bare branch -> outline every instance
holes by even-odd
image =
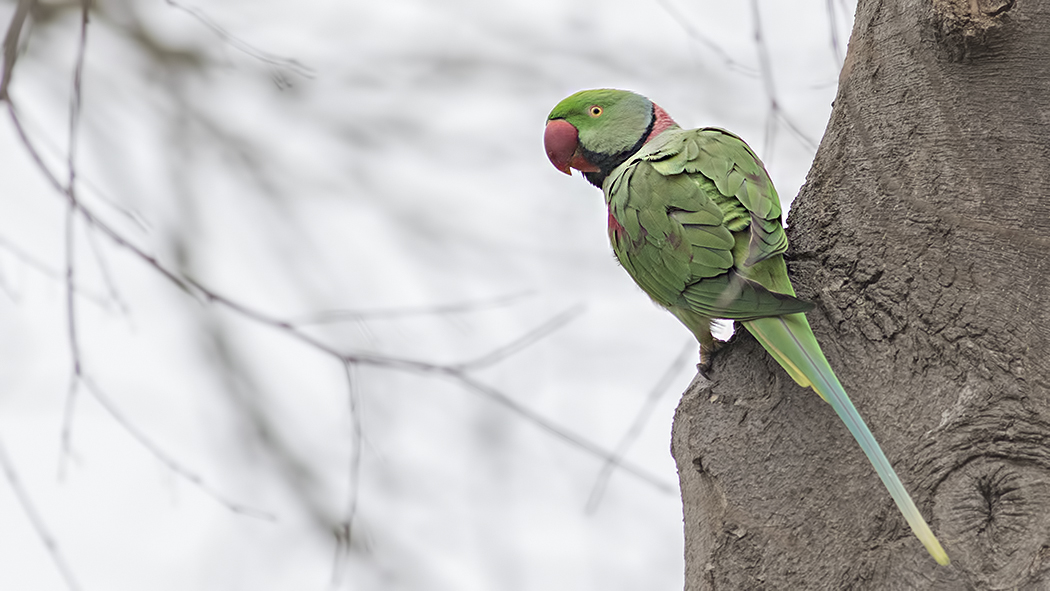
[[[495,364],[533,344],[554,331],[566,325],[578,316],[585,308],[584,304],[579,304],[555,316],[535,329],[508,344],[493,351],[477,359],[457,364],[452,367],[458,370],[472,370]]]
[[[20,34],[31,8],[35,4],[35,0],[19,0],[11,20],[3,42],[3,71],[0,77],[0,102],[8,99],[8,90],[12,76],[14,66],[18,56],[18,45]]]
[[[227,308],[247,318],[283,331],[307,345],[337,359],[342,363],[352,363],[422,374],[442,375],[457,381],[466,388],[481,394],[498,402],[522,418],[560,439],[600,459],[608,460],[614,456],[599,446],[553,423],[517,402],[499,390],[478,381],[467,373],[467,366],[477,367],[478,362],[492,358],[492,354],[473,361],[460,364],[444,365],[397,357],[368,353],[343,353],[303,332],[288,322],[274,318],[223,296],[209,289],[192,279],[183,279],[208,300]],[[564,324],[566,315],[578,313],[572,308],[531,333],[507,346],[497,358],[502,359],[533,342],[537,332],[547,332]],[[618,466],[662,491],[671,492],[673,488],[646,470],[618,461]]]
[[[57,192],[64,196],[79,212],[92,227],[96,228],[111,239],[116,244],[130,251],[183,291],[194,297],[200,297],[183,277],[169,270],[153,256],[148,254],[99,218],[89,209],[75,199],[75,195],[71,195],[69,189],[63,185],[53,171],[47,166],[39,152],[25,130],[15,105],[11,98],[7,96],[8,113],[23,144],[34,162],[47,180]]]
[[[657,402],[670,386],[672,381],[685,365],[690,355],[696,351],[696,343],[693,339],[689,339],[654,386],[636,415],[632,423],[613,451],[613,459],[606,461],[596,479],[585,508],[587,513],[593,513],[600,503],[615,468],[622,459],[641,433],[646,423],[652,414]]]
[[[7,453],[2,440],[0,440],[0,465],[8,482],[24,512],[46,549],[68,588],[73,591],[77,591],[80,586],[71,568],[64,557],[55,538],[34,505],[30,496],[21,483],[13,463]]]

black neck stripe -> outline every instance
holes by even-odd
[[[648,139],[654,128],[656,117],[655,104],[653,104],[650,123],[635,145],[628,149],[615,154],[607,154],[589,151],[582,146],[580,147],[583,157],[590,163],[598,167],[600,171],[594,172],[585,172],[584,175],[590,183],[600,188],[606,178],[614,169],[640,150]]]

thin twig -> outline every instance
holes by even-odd
[[[826,0],[826,11],[828,18],[830,43],[834,61],[837,67],[841,69],[843,62],[843,58],[840,49],[840,44],[838,34],[838,25],[836,17],[835,0]]]
[[[305,77],[310,78],[314,77],[314,70],[294,59],[277,56],[259,49],[233,35],[212,19],[203,11],[197,8],[188,6],[174,0],[164,0],[167,4],[190,15],[215,33],[219,38],[239,51],[257,60],[279,68],[287,68]]]
[[[751,0],[753,34],[761,72],[761,78],[768,102],[768,108],[765,126],[763,153],[766,155],[767,161],[773,156],[772,148],[775,141],[776,129],[776,115],[778,108],[770,58],[762,31],[758,0]]]
[[[348,403],[351,422],[351,440],[352,446],[349,469],[349,489],[344,518],[337,529],[335,555],[332,573],[332,587],[337,587],[341,585],[347,565],[347,560],[355,535],[354,522],[358,509],[363,441],[363,429],[359,396],[354,375],[354,363],[344,363],[348,389]]]
[[[73,457],[72,440],[73,421],[75,413],[76,394],[78,390],[80,382],[80,376],[76,374],[71,374],[64,404],[60,440],[61,438],[61,452],[58,467],[58,474],[59,480],[63,480],[65,476],[66,468],[69,459]]]
[[[346,514],[347,542],[349,543],[352,532],[354,519],[356,515],[359,499],[361,462],[363,447],[363,421],[358,389],[353,374],[355,364],[345,363],[348,388],[348,400],[351,423],[352,447],[349,476],[351,485]]]
[[[68,588],[73,591],[79,590],[80,586],[71,568],[64,557],[58,543],[36,508],[31,497],[22,485],[13,463],[7,453],[2,440],[0,440],[0,465],[8,482],[24,512],[36,533],[42,542]]]
[[[681,12],[668,0],[656,0],[664,9],[686,32],[691,38],[708,48],[726,64],[727,68],[749,77],[759,77],[758,71],[733,59],[724,49],[704,35],[698,28],[693,25],[686,15]]]
[[[54,280],[64,282],[65,278],[64,272],[50,266],[30,253],[4,237],[0,235],[0,248],[8,252],[26,266],[38,272],[42,275]],[[105,310],[110,310],[104,296],[92,292],[81,286],[75,286],[77,292],[81,297]]]
[[[119,313],[130,317],[130,309],[116,288],[116,284],[110,272],[109,266],[103,255],[100,247],[96,241],[96,235],[93,231],[86,234],[87,242],[94,257],[104,284],[106,288],[109,301],[112,301]],[[108,303],[106,307],[108,310]]]
[[[77,330],[75,296],[75,277],[74,226],[76,209],[72,202],[67,207],[65,223],[66,228],[65,235],[65,246],[66,266],[65,279],[66,291],[67,331],[74,376],[78,377],[82,376],[82,370],[81,356]]]
[[[552,435],[596,457],[600,458],[651,485],[662,492],[673,493],[677,488],[669,484],[660,477],[645,469],[623,460],[600,446],[582,437],[560,427],[496,389],[480,382],[468,374],[448,369],[445,373],[467,387],[511,409],[518,415],[528,419],[533,424]]]
[[[759,61],[763,86],[769,105],[766,118],[763,153],[767,162],[772,158],[778,120],[784,123],[789,131],[805,146],[815,151],[817,147],[817,143],[802,131],[781,108],[778,101],[774,81],[772,65],[768,47],[762,31],[761,16],[757,0],[751,0],[753,34]]]
[[[90,0],[81,0],[81,21],[79,41],[74,72],[70,102],[70,113],[69,117],[67,155],[68,177],[67,187],[72,201],[76,202],[76,168],[75,164],[77,151],[82,102],[82,84],[84,64],[86,55],[88,25],[89,21]]]
[[[787,128],[802,146],[814,152],[818,149],[818,145],[815,140],[803,131],[792,119],[787,116],[786,112],[778,106],[776,112],[777,117]]]
[[[356,310],[339,310],[323,311],[296,319],[292,319],[290,323],[297,326],[301,326],[346,321],[360,321],[380,319],[400,319],[409,317],[466,314],[505,306],[533,294],[530,290],[481,300],[442,305]]]
[[[654,386],[636,415],[632,423],[613,451],[613,459],[605,461],[594,483],[585,508],[586,513],[593,513],[600,503],[617,462],[621,461],[640,434],[655,408],[658,401],[670,386],[672,381],[685,365],[690,355],[696,352],[696,343],[693,339],[689,339]]]
[[[234,513],[267,521],[276,521],[276,517],[271,513],[250,507],[231,500],[208,484],[200,475],[192,471],[176,460],[140,430],[122,413],[108,396],[87,376],[82,376],[81,381],[91,395],[123,429],[161,463],[173,472],[196,486],[202,491],[229,510]]]
[[[583,304],[578,304],[553,317],[543,324],[508,344],[492,351],[479,358],[454,365],[457,370],[473,370],[495,364],[537,342],[549,334],[566,325],[581,314],[585,307]]]

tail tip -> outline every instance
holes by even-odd
[[[920,538],[920,540],[926,548],[929,553],[940,566],[947,566],[950,564],[950,560],[947,554],[935,536],[930,532],[929,536],[924,536]]]

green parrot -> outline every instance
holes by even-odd
[[[709,327],[712,319],[738,320],[799,385],[813,388],[835,411],[862,448],[916,536],[940,565],[950,564],[948,558],[826,360],[804,314],[813,304],[797,299],[782,256],[789,245],[782,224],[779,198],[763,165],[749,146],[736,135],[718,128],[682,130],[664,110],[643,96],[623,90],[601,89],[580,91],[559,103],[549,114],[543,139],[548,157],[556,168],[569,175],[574,167],[603,192],[608,209],[608,234],[617,259],[644,292],[678,318],[699,339],[702,370],[709,366],[716,344]]]

